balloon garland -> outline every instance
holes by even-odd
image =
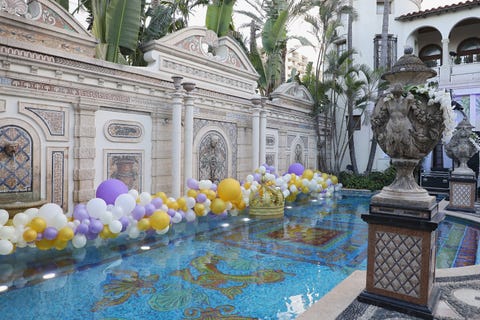
[[[286,200],[292,203],[300,195],[331,197],[334,192],[343,188],[336,176],[304,168],[302,164],[296,163],[289,166],[288,172],[281,176],[276,175],[274,167],[266,165],[261,166],[252,174],[248,175],[242,183],[232,178],[226,178],[217,185],[209,180],[198,180],[191,178],[187,180],[188,194],[176,199],[168,196],[163,192],[153,194],[131,190],[120,180],[110,179],[104,181],[96,188],[96,197],[83,204],[77,204],[72,213],[64,213],[61,207],[53,203],[48,203],[39,208],[31,208],[16,214],[11,220],[7,211],[0,208],[0,255],[9,255],[19,248],[35,247],[41,250],[57,249],[62,251],[70,242],[74,248],[83,248],[89,240],[100,238],[107,240],[124,233],[134,240],[143,232],[167,233],[173,224],[183,221],[192,222],[198,217],[210,215],[234,215],[248,207],[250,194],[258,189],[262,177],[264,182],[281,190]]]

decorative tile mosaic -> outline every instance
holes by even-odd
[[[6,126],[0,127],[0,193],[31,192],[33,187],[33,144],[31,136],[23,128],[12,125],[8,125]],[[5,151],[11,144],[16,144],[17,148],[16,154],[8,155]]]
[[[417,298],[420,296],[422,247],[422,238],[414,236],[388,232],[377,231],[375,234],[375,244],[374,273],[373,286],[380,289],[410,296]]]
[[[143,178],[144,174],[143,169],[143,152],[133,152],[129,151],[119,152],[115,152],[105,151],[106,174],[106,178],[113,178],[121,180],[127,185],[129,189],[134,189],[140,192],[143,190]]]
[[[210,180],[217,184],[222,180],[228,177],[228,155],[227,144],[223,136],[218,131],[209,131],[202,139],[199,146],[199,172],[198,174],[199,180]]]

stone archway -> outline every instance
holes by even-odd
[[[217,184],[228,176],[228,149],[227,142],[223,136],[217,131],[211,130],[206,133],[200,140],[198,152],[198,174],[199,180],[210,180]]]

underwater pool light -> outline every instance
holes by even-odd
[[[43,279],[51,279],[57,276],[56,275],[55,273],[48,273],[44,275],[43,274]]]
[[[6,285],[0,285],[0,292],[4,292],[8,290],[9,287]]]
[[[144,245],[145,246],[141,246],[140,249],[146,251],[146,250],[150,250],[152,248],[150,246]]]
[[[224,223],[219,226],[226,228],[230,226],[230,224],[226,223]]]
[[[247,222],[251,220],[252,219],[246,217],[242,219],[242,221]]]

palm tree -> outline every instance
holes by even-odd
[[[308,1],[295,2],[291,0],[275,0],[271,1],[245,0],[250,6],[252,10],[237,10],[236,13],[244,15],[252,19],[249,24],[240,26],[240,28],[249,26],[250,30],[250,49],[249,56],[252,63],[260,75],[258,83],[258,88],[261,94],[267,96],[279,85],[286,80],[285,67],[287,42],[292,39],[298,39],[302,45],[310,44],[308,40],[302,36],[294,36],[288,35],[288,25],[296,18],[304,13],[313,5]],[[256,42],[258,34],[257,31],[260,31],[262,45],[261,52],[257,47]]]
[[[324,129],[321,124],[331,124],[331,120],[332,112],[326,109],[333,104],[325,102],[326,83],[325,75],[327,53],[339,38],[337,31],[343,24],[341,16],[347,14],[353,18],[355,15],[355,10],[344,1],[332,0],[318,0],[314,3],[316,10],[316,14],[306,15],[305,20],[309,25],[317,43],[317,58],[314,70],[316,81],[313,82],[313,90],[310,88],[314,101],[314,115],[316,119],[317,131],[317,146],[319,151],[318,156],[318,167],[325,171],[330,170],[327,158],[329,151],[329,139],[333,136],[329,133],[329,129]],[[346,50],[350,52],[353,50]]]

